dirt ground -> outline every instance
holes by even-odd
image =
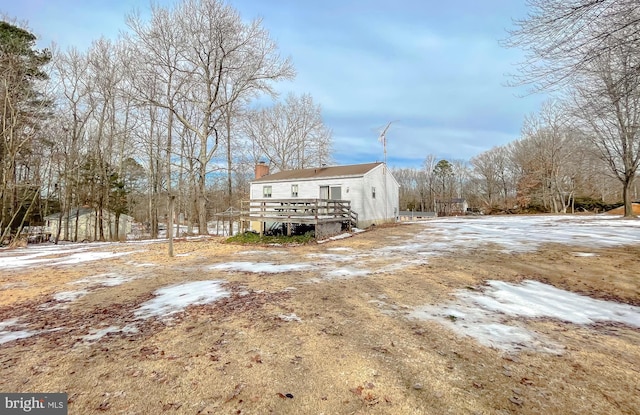
[[[428,258],[427,263],[393,264],[398,260],[381,254],[368,259],[368,267],[379,272],[352,278],[324,278],[320,267],[275,274],[211,270],[213,264],[242,260],[289,264],[293,258],[329,258],[343,248],[356,257],[376,250],[383,241],[407,241],[424,225],[410,224],[379,228],[330,243],[288,247],[264,247],[229,245],[218,239],[176,242],[176,258],[166,257],[166,244],[117,244],[108,249],[132,251],[129,255],[82,264],[0,271],[0,321],[25,315],[29,329],[43,330],[42,334],[0,345],[0,390],[6,392],[66,392],[69,396],[69,414],[159,414],[640,414],[640,330],[619,324],[578,325],[546,319],[521,322],[565,347],[561,355],[526,351],[515,354],[480,345],[476,340],[459,336],[436,322],[407,319],[406,315],[412,307],[449,301],[457,290],[495,280],[518,282],[529,278],[592,297],[640,305],[640,247],[588,248],[595,256],[574,256],[580,247],[556,244],[542,246],[537,252],[505,253],[499,247],[463,250]],[[134,310],[162,286],[195,280],[223,280],[231,296],[208,305],[191,306],[170,320],[151,319],[139,324],[139,333],[112,333],[93,343],[81,340],[93,329],[124,325],[135,320]],[[99,273],[119,273],[137,277],[118,286],[96,288],[64,307],[42,307],[55,304],[54,293],[70,290],[68,283]]]

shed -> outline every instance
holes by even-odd
[[[72,208],[68,215],[63,215],[61,219],[61,213],[55,213],[44,218],[48,229],[53,239],[57,234],[59,224],[61,227],[60,239],[70,241],[95,241],[100,239],[99,220],[98,210],[88,207]],[[109,210],[103,208],[102,213],[102,227],[105,240],[124,240],[131,231],[133,218],[125,214],[120,214],[118,221],[118,230],[116,233],[116,214]]]

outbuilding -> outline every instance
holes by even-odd
[[[116,221],[115,213],[106,209],[102,209],[101,216],[95,209],[88,207],[81,207],[71,209],[68,215],[57,213],[45,217],[46,226],[53,239],[58,233],[58,228],[60,228],[60,239],[62,240],[78,242],[83,241],[95,241],[100,239],[100,222],[102,222],[102,234],[105,240],[125,240],[127,235],[131,233],[132,217],[125,214],[120,214]]]

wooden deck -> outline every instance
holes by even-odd
[[[242,207],[241,220],[247,222],[261,222],[262,234],[266,223],[278,223],[287,225],[287,233],[291,234],[291,225],[305,224],[310,225],[321,225],[333,223],[346,223],[349,228],[357,225],[358,218],[356,213],[351,210],[350,200],[302,199],[255,199],[248,201],[242,201]]]

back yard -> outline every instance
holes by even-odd
[[[69,396],[69,413],[158,414],[254,414],[277,413],[310,414],[553,414],[640,414],[640,221],[610,216],[507,216],[501,217],[447,218],[380,228],[321,244],[258,247],[224,244],[222,239],[186,240],[176,243],[176,258],[168,259],[164,242],[39,246],[0,252],[0,391],[10,392],[66,392]]]

